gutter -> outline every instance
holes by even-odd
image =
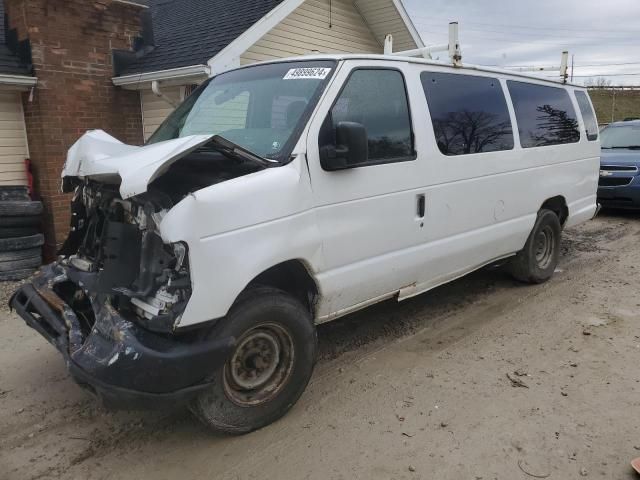
[[[149,7],[150,6],[131,0],[113,0],[113,3],[118,3],[126,5],[129,5],[137,7],[144,9],[148,9]]]
[[[196,76],[209,76],[211,71],[210,67],[206,65],[195,65],[159,71],[127,75],[123,76],[113,77],[112,81],[115,86],[136,86],[145,83],[166,80],[172,80]]]
[[[37,77],[28,76],[22,75],[0,74],[0,86],[7,86],[20,88],[26,90],[33,87],[37,85]]]

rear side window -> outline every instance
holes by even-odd
[[[538,85],[515,81],[507,81],[508,87],[512,99],[517,120],[521,146],[525,148],[573,143],[578,142],[580,138],[577,117],[568,93],[564,88]]]
[[[412,133],[409,109],[404,79],[400,71],[388,69],[357,69],[351,74],[333,107],[328,118],[331,127],[330,131],[333,138],[322,139],[321,144],[335,143],[335,133],[337,125],[341,122],[358,122],[366,128],[368,139],[368,163],[374,164],[413,159]]]
[[[596,118],[587,95],[584,91],[575,91],[576,99],[579,106],[585,127],[587,138],[590,141],[594,141],[598,139],[598,127]]]
[[[505,97],[499,81],[493,78],[456,74],[429,72],[422,72],[421,80],[427,100],[438,147],[443,154],[451,156],[513,149],[514,142],[511,122]]]

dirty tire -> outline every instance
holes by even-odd
[[[33,235],[37,234],[39,229],[34,226],[24,226],[22,227],[0,227],[0,238],[6,238],[24,237]]]
[[[30,199],[28,192],[28,188],[25,186],[0,186],[0,201],[19,200],[25,201],[29,201]]]
[[[41,258],[41,248],[28,248],[30,249],[18,250],[14,251],[0,252],[0,263],[4,262],[8,262],[26,259],[36,257]]]
[[[22,280],[27,278],[33,274],[37,270],[34,268],[29,268],[27,269],[15,270],[7,272],[0,272],[0,281],[13,281]]]
[[[0,262],[0,272],[9,272],[17,270],[33,269],[38,267],[42,264],[42,260],[40,254],[39,255],[16,260],[8,261],[4,261]]]
[[[533,229],[524,247],[509,264],[508,269],[512,276],[521,282],[537,284],[547,281],[553,274],[557,266],[560,250],[561,226],[557,215],[552,211],[544,209],[539,212]]]
[[[39,226],[41,222],[41,215],[33,215],[31,216],[0,216],[0,227],[16,227],[35,226]]]
[[[42,246],[44,243],[44,238],[42,234],[37,234],[28,236],[11,238],[0,238],[0,252],[16,251],[21,250],[33,248]]]
[[[29,216],[41,214],[43,209],[41,201],[26,201],[12,200],[10,201],[0,201],[0,216]]]
[[[317,351],[317,339],[315,327],[309,311],[295,298],[283,291],[269,287],[255,287],[242,294],[231,309],[228,315],[213,328],[210,335],[219,338],[235,337],[237,346],[223,367],[212,373],[212,385],[191,402],[190,409],[204,424],[216,431],[232,434],[247,433],[265,426],[282,417],[297,401],[311,378]],[[243,377],[243,369],[257,368],[263,371],[254,376],[252,372]],[[247,383],[258,381],[263,374],[264,383],[253,389],[248,387]],[[276,339],[274,332],[278,332],[280,342],[269,340],[269,335]],[[285,344],[290,346],[288,353]],[[274,348],[279,354],[273,354]],[[232,361],[241,359],[246,361]]]

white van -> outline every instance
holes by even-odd
[[[185,401],[207,425],[230,433],[248,432],[277,420],[297,401],[311,377],[316,355],[316,325],[390,298],[407,299],[494,262],[505,261],[516,279],[534,284],[550,279],[558,261],[561,230],[595,216],[600,152],[597,124],[586,89],[503,71],[473,67],[457,68],[420,59],[371,55],[301,57],[248,66],[217,75],[202,85],[167,119],[144,147],[126,146],[100,130],[87,133],[70,150],[63,174],[63,190],[74,191],[72,231],[57,260],[14,294],[11,303],[18,313],[61,351],[74,378],[111,406],[149,406]]]

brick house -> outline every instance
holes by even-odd
[[[30,158],[34,191],[45,203],[45,256],[51,258],[66,236],[69,222],[68,195],[60,193],[60,173],[68,149],[86,130],[100,128],[128,144],[142,144],[181,100],[198,84],[215,74],[248,63],[311,53],[382,53],[385,35],[392,34],[396,51],[424,46],[400,0],[4,0],[4,27],[0,36],[0,184],[25,183],[29,181],[23,166],[26,158]]]

